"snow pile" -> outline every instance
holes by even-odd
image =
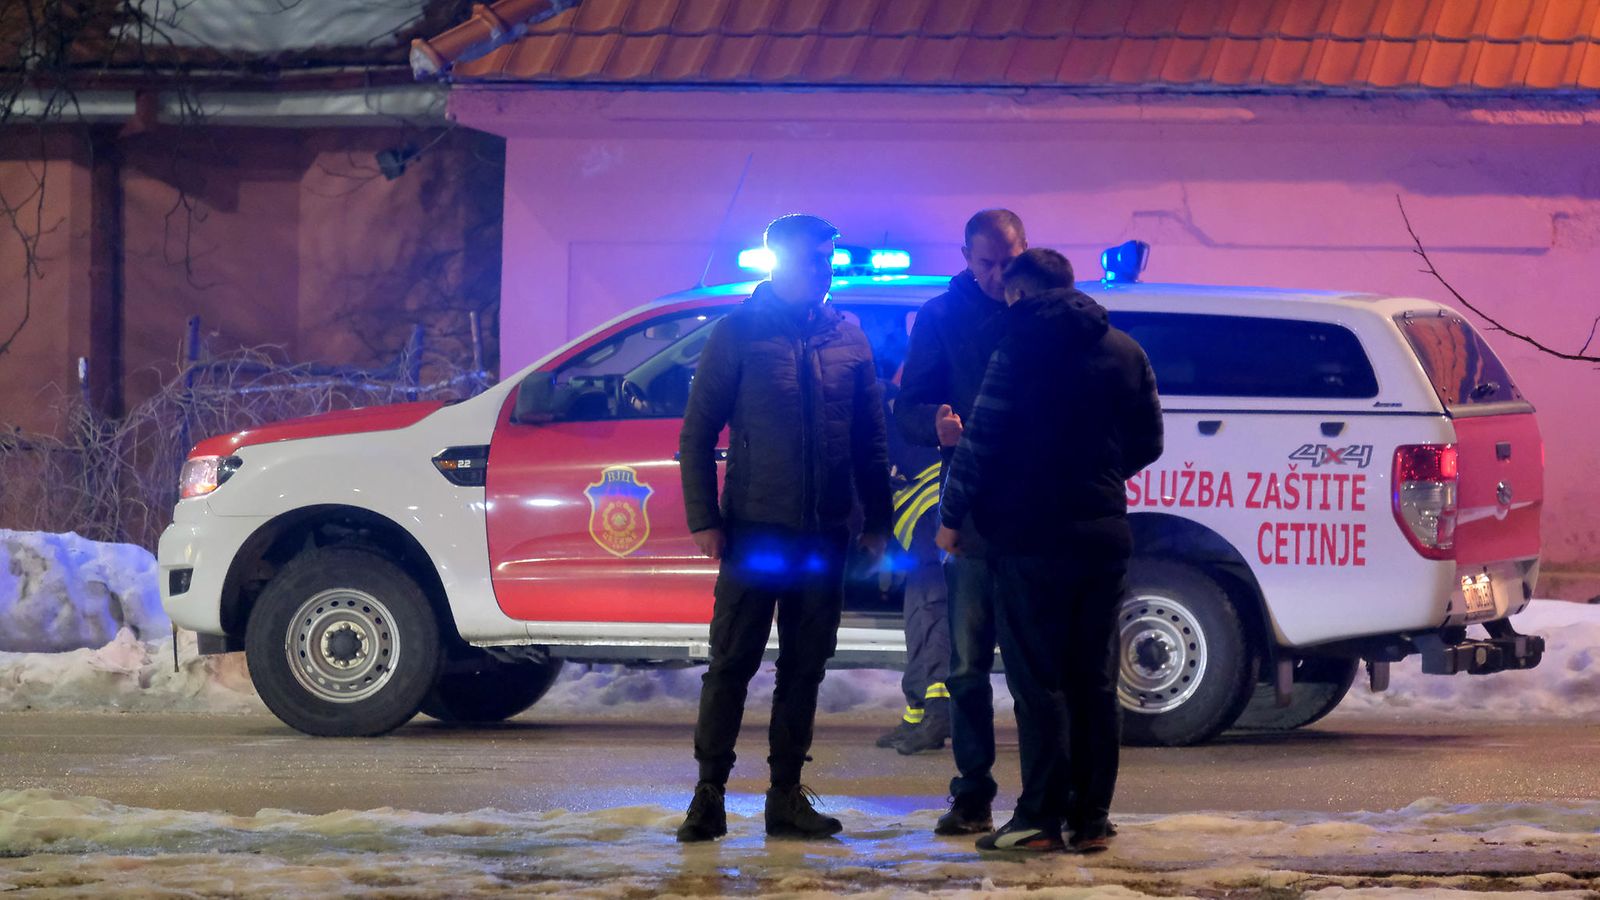
[[[122,628],[129,628],[136,639],[153,640],[170,633],[171,626],[160,604],[157,563],[149,552],[135,545],[99,543],[73,535],[0,530],[0,548],[6,556],[0,568],[0,652],[55,652],[107,645]]]
[[[241,654],[198,658],[192,633],[179,635],[176,672],[170,624],[160,606],[157,563],[147,551],[133,545],[96,543],[76,536],[0,530],[8,565],[0,568],[0,710],[73,708],[245,712],[263,709],[250,684]],[[1461,719],[1600,718],[1600,607],[1537,600],[1514,620],[1519,630],[1547,638],[1544,662],[1533,670],[1484,676],[1424,676],[1416,656],[1393,666],[1390,690],[1372,695],[1360,680],[1334,715],[1342,717],[1402,717],[1419,720]],[[639,710],[692,712],[698,701],[703,668],[633,669],[615,665],[570,665],[537,709],[542,713],[635,715]],[[819,709],[825,713],[896,711],[901,707],[900,672],[881,670],[838,670],[830,672],[820,688]],[[750,687],[750,707],[767,709],[774,685],[773,666],[764,664]],[[1001,677],[994,678],[997,709],[1005,714],[1012,706]]]
[[[970,838],[935,838],[930,831],[938,810],[904,813],[835,809],[847,828],[835,841],[768,841],[762,834],[759,796],[730,795],[729,837],[715,844],[677,845],[672,835],[682,813],[656,804],[577,813],[482,810],[456,814],[429,814],[388,808],[309,815],[266,808],[250,816],[131,807],[43,790],[0,791],[0,890],[71,887],[82,893],[114,887],[121,894],[180,891],[187,895],[474,896],[510,892],[562,897],[781,895],[794,898],[939,896],[960,897],[1082,896],[1139,897],[1247,892],[1253,895],[1477,891],[1542,893],[1595,891],[1594,862],[1600,855],[1600,802],[1458,806],[1427,799],[1398,810],[1326,815],[1300,813],[1206,814],[1119,817],[1121,834],[1109,852],[1092,858],[1063,855],[1027,858],[976,852]]]
[[[1512,619],[1515,627],[1522,633],[1544,636],[1547,648],[1539,666],[1531,670],[1503,672],[1487,676],[1438,676],[1422,674],[1418,656],[1392,665],[1390,689],[1375,695],[1365,687],[1364,671],[1334,715],[1389,716],[1425,721],[1445,719],[1495,720],[1556,718],[1600,719],[1600,611],[1600,607],[1557,601],[1533,601],[1527,610]]]
[[[94,650],[80,649],[62,653],[0,653],[0,711],[26,709],[97,709],[142,711],[248,712],[265,711],[250,682],[242,653],[202,657],[197,654],[193,632],[179,632],[178,662],[175,668],[172,636],[151,643],[136,639],[129,628],[122,628],[112,641]]]
[[[189,0],[180,4],[160,0],[135,0],[133,6],[149,17],[159,38],[145,37],[159,44],[267,54],[317,47],[390,45],[395,35],[414,25],[423,12],[422,0],[321,0],[312,3],[293,0]],[[122,37],[129,40],[137,36],[130,28]]]

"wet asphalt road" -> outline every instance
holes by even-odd
[[[303,737],[269,716],[25,712],[0,714],[0,789],[43,788],[135,806],[250,814],[267,807],[311,813],[384,807],[451,813],[487,807],[521,811],[582,810],[640,804],[685,805],[695,776],[689,743],[692,721],[681,714],[665,720],[542,718],[536,711],[494,728],[447,728],[423,717],[385,738],[336,740]],[[1115,809],[1125,813],[1301,809],[1325,811],[1392,809],[1427,796],[1463,803],[1600,799],[1600,724],[1410,724],[1336,716],[1289,736],[1234,735],[1197,749],[1126,748]],[[872,747],[872,739],[889,723],[856,715],[821,718],[807,781],[840,807],[886,812],[942,806],[951,765],[948,752],[906,757]],[[745,724],[744,757],[734,774],[730,802],[755,804],[764,784],[765,721],[751,717]],[[1002,808],[1014,797],[1018,767],[1014,729],[1002,727],[999,769]]]

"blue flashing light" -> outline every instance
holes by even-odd
[[[788,565],[783,555],[777,552],[756,552],[748,555],[744,560],[744,568],[746,572],[758,574],[779,574],[788,571]]]
[[[1102,283],[1108,284],[1135,283],[1147,264],[1150,248],[1148,243],[1137,240],[1130,240],[1118,246],[1109,248],[1102,252],[1100,260],[1104,273]]]
[[[831,263],[836,275],[881,275],[906,272],[911,267],[911,256],[906,250],[882,248],[869,251],[863,247],[851,246],[838,246],[833,252]],[[739,268],[748,271],[770,274],[776,266],[775,254],[765,246],[740,250],[737,259]]]
[[[873,270],[882,272],[891,271],[905,271],[910,269],[911,259],[909,252],[897,249],[878,249],[871,252],[870,265]]]
[[[772,251],[764,246],[742,250],[738,256],[738,264],[741,269],[770,273],[775,267],[776,259]]]

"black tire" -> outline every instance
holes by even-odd
[[[374,551],[351,547],[329,547],[308,551],[292,559],[269,582],[250,613],[245,641],[248,670],[259,695],[272,712],[294,729],[315,736],[374,736],[389,732],[411,719],[438,678],[442,657],[439,624],[423,590],[399,566]]]
[[[1250,697],[1259,665],[1236,609],[1220,584],[1202,569],[1186,564],[1138,557],[1130,564],[1130,591],[1118,615],[1119,693],[1124,709],[1124,743],[1136,745],[1185,746],[1209,740],[1233,724]]]
[[[457,724],[500,722],[513,717],[532,706],[547,693],[560,674],[562,663],[560,659],[504,661],[480,650],[471,650],[466,661],[458,661],[452,669],[442,674],[421,705],[421,712],[442,722]]]
[[[1333,711],[1351,688],[1360,667],[1360,659],[1318,658],[1304,658],[1296,661],[1293,690],[1290,704],[1285,707],[1277,707],[1275,685],[1270,683],[1257,685],[1249,701],[1233,727],[1241,729],[1272,731],[1287,731],[1313,724]]]

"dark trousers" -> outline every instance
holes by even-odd
[[[1063,825],[1076,832],[1094,834],[1105,827],[1117,776],[1121,721],[1117,690],[1116,619],[1127,582],[1126,541],[1068,541],[1062,555],[1047,557],[1008,556],[995,559],[999,584],[998,629],[1007,683],[1015,701],[1023,783],[1014,814],[1019,821],[1036,827]]]
[[[703,681],[694,745],[701,780],[725,785],[735,761],[734,747],[741,725],[749,682],[759,667],[776,615],[779,645],[769,733],[769,761],[773,786],[785,787],[797,784],[811,744],[818,689],[828,660],[833,656],[842,608],[843,578],[848,535],[844,532],[806,533],[762,525],[730,525],[728,544],[714,592],[714,607],[710,630],[710,663]]]
[[[953,556],[944,563],[948,600],[950,647],[949,674],[945,681],[951,698],[951,730],[953,753],[958,774],[949,784],[953,798],[991,803],[998,789],[991,773],[995,760],[994,706],[991,680],[996,642],[996,578],[987,559]]]

